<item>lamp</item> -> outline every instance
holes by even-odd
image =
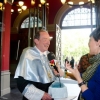
[[[40,0],[41,4],[45,4],[46,2],[46,0]]]
[[[0,2],[0,10],[3,10],[3,3]]]
[[[68,4],[73,5],[73,2],[71,1],[69,1]]]
[[[81,1],[80,0],[79,5],[83,5],[84,3],[85,2]]]
[[[38,7],[41,7],[41,4],[38,4]]]
[[[11,15],[14,11],[14,9],[11,9]]]
[[[46,3],[46,0],[40,0],[40,2],[42,5]],[[31,5],[34,5],[35,4],[35,0],[31,0]]]
[[[25,6],[23,1],[19,1],[18,4],[18,5],[20,8],[18,10],[19,13],[23,12],[22,11],[27,9],[27,6]]]
[[[35,0],[31,0],[31,5],[34,5],[35,4]]]
[[[18,8],[18,12],[21,13],[22,12],[21,8]]]
[[[73,3],[74,2],[70,1],[68,3],[69,7],[72,7]]]
[[[11,13],[15,12],[13,11],[15,10],[11,9]]]
[[[79,4],[76,4],[74,5],[74,3],[72,2],[72,0],[67,0],[67,2],[66,2],[66,0],[60,0],[62,4],[64,4],[67,3],[69,6],[78,6],[78,5],[80,6],[86,4],[83,1],[80,1]],[[88,0],[89,3],[91,1],[94,4],[95,3],[95,0]],[[74,0],[73,0],[74,1]]]
[[[92,3],[95,3],[95,0],[89,0],[87,1],[92,1]]]
[[[61,3],[64,4],[66,3],[66,0],[61,0]]]
[[[24,5],[24,2],[23,1],[19,1],[18,3],[20,7]]]
[[[27,8],[27,6],[22,6],[21,8],[24,10],[28,9]]]
[[[49,6],[49,3],[46,3],[47,6]]]

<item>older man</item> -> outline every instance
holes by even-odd
[[[56,77],[55,75],[58,74],[57,71],[54,70],[50,67],[49,62],[47,56],[49,52],[48,50],[50,43],[50,37],[47,31],[42,29],[43,30],[38,31],[35,35],[34,39],[35,45],[34,47],[29,47],[23,50],[22,54],[20,58],[20,60],[17,67],[14,78],[18,79],[17,80],[17,82],[18,88],[23,95],[23,100],[52,100],[52,98],[48,93],[48,88],[52,83],[53,82],[55,81]],[[63,75],[63,73],[59,66],[57,66],[59,71],[59,74],[62,75]]]

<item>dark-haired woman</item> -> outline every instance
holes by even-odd
[[[82,92],[82,96],[84,100],[100,100],[100,27],[96,29],[90,34],[89,46],[90,52],[93,56],[94,55],[91,59],[90,57],[90,62],[91,64],[82,75],[82,76],[81,78],[80,73],[77,68],[77,67],[74,69],[71,68],[70,64],[66,64],[66,68],[71,71],[74,76],[76,79],[77,80]]]

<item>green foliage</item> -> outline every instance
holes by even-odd
[[[63,57],[63,60],[67,57],[71,58],[69,57],[73,56],[76,62],[79,61],[80,57],[85,54],[89,52],[88,44],[89,38],[89,34],[85,33],[84,34],[76,31],[74,31],[74,32],[69,34],[66,32],[67,33],[62,33],[62,49],[63,55],[62,53]]]

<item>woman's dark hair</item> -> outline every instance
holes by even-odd
[[[93,37],[95,41],[98,41],[100,38],[100,27],[96,28],[90,35],[90,37]]]
[[[40,33],[43,32],[48,32],[48,31],[44,29],[40,29],[42,30],[37,31],[34,37],[34,39],[39,39],[40,37]]]

